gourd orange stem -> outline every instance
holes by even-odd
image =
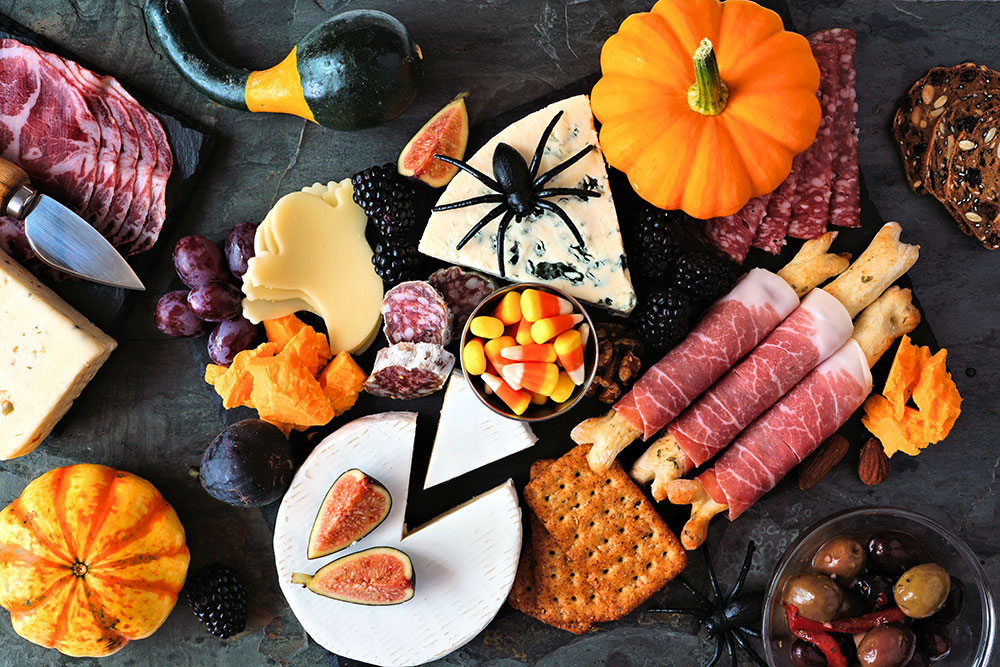
[[[705,37],[694,54],[695,82],[688,91],[688,103],[693,110],[703,115],[712,116],[720,114],[725,107],[729,96],[729,89],[721,77],[715,52],[711,41]]]

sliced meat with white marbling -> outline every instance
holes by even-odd
[[[791,287],[775,274],[762,269],[753,269],[725,296],[711,306],[702,319],[686,338],[647,371],[613,408],[648,439],[671,421],[696,398],[771,332],[798,304],[798,299]]]
[[[697,465],[702,465],[725,447],[749,424],[790,390],[810,371],[840,348],[851,335],[854,327],[849,314],[839,301],[821,289],[814,289],[795,310],[737,365],[728,372],[675,420],[668,428],[688,457]]]
[[[765,215],[752,241],[752,246],[773,254],[778,254],[786,243],[785,239],[791,219],[792,210],[804,153],[799,153],[793,160],[790,172],[787,178],[773,193],[768,203]]]
[[[779,401],[761,416],[726,450],[715,464],[712,471],[729,507],[729,518],[735,519],[767,492],[821,443],[836,432],[864,402],[872,387],[872,380],[865,354],[857,342],[852,339],[811,372]]]
[[[123,252],[128,253],[131,245],[141,235],[153,202],[153,174],[156,167],[158,155],[157,145],[145,112],[114,78],[107,83],[123,100],[131,121],[136,130],[139,146],[139,152],[136,167],[136,174],[133,185],[132,199],[126,216],[112,236],[111,242]]]
[[[743,262],[759,227],[765,215],[768,203],[771,197],[771,192],[751,199],[736,213],[729,216],[714,218],[704,221],[705,232],[710,241],[719,249],[738,263]]]

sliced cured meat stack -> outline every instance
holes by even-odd
[[[855,67],[856,35],[852,29],[834,28],[816,33],[809,38],[818,43],[835,44],[840,48],[838,105],[834,125],[836,147],[833,167],[834,175],[830,205],[830,224],[851,228],[860,226],[860,202],[858,150],[858,130],[856,122],[856,72]]]
[[[389,343],[393,344],[405,342],[414,343],[429,343],[439,345],[446,345],[450,342],[452,322],[449,307],[439,292],[427,282],[419,281],[408,281],[399,284],[385,293],[381,306],[381,312],[384,319],[384,332]]]
[[[839,301],[821,289],[814,289],[791,314],[737,365],[729,371],[667,428],[687,456],[697,466],[702,465],[725,447],[746,427],[790,390],[810,371],[840,348],[851,336],[853,325],[850,315]]]
[[[139,106],[145,117],[151,132],[156,153],[156,161],[151,174],[150,191],[151,202],[144,225],[135,241],[128,249],[128,254],[134,254],[146,251],[153,247],[162,229],[166,215],[166,205],[165,200],[166,188],[173,165],[173,158],[166,135],[158,119],[152,114]]]
[[[744,276],[731,292],[712,305],[702,319],[686,338],[646,372],[627,394],[614,406],[614,410],[648,439],[671,421],[696,398],[762,340],[798,306],[799,301],[793,289],[777,275],[763,269],[753,269]]]
[[[822,111],[822,117],[815,142],[804,154],[792,209],[792,215],[787,234],[795,238],[808,239],[814,238],[825,232],[829,214],[833,177],[833,164],[836,147],[834,131],[838,100],[841,49],[837,44],[811,42],[812,49],[821,73],[819,95]]]
[[[841,426],[864,402],[872,388],[872,380],[865,353],[855,339],[851,339],[835,353],[811,372],[777,403],[754,422],[723,454],[712,469],[697,478],[716,502],[729,505],[729,519],[735,519],[777,484],[787,473]]]
[[[704,227],[706,234],[715,246],[724,252],[738,263],[742,263],[748,251],[766,212],[768,203],[771,197],[771,193],[750,199],[742,209],[733,215],[705,220]]]
[[[793,205],[797,188],[799,175],[804,154],[799,154],[793,160],[789,175],[786,179],[772,194],[768,202],[765,216],[757,230],[752,242],[752,246],[773,254],[778,254],[786,243],[785,239],[791,219]]]
[[[111,87],[129,102],[126,106],[131,121],[135,129],[139,144],[139,153],[136,166],[136,174],[133,186],[132,200],[126,217],[118,224],[110,239],[112,243],[126,252],[132,244],[140,235],[152,205],[152,192],[153,174],[157,158],[157,147],[147,118],[143,111],[117,82],[112,80]]]

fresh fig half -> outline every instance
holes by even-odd
[[[403,603],[414,596],[414,573],[411,560],[403,551],[389,547],[375,547],[342,557],[324,566],[313,575],[294,572],[291,579],[292,583],[303,585],[316,594],[342,601],[366,605],[393,605]]]
[[[436,153],[459,160],[463,159],[468,141],[469,121],[465,102],[468,92],[462,92],[447,105],[435,114],[409,141],[398,158],[397,169],[401,175],[415,177],[432,187],[438,188],[446,186],[457,172],[458,168],[434,157]]]
[[[313,524],[308,545],[307,558],[314,559],[329,555],[348,547],[369,534],[388,516],[392,505],[391,495],[385,487],[359,469],[351,469],[340,475],[325,496]]]

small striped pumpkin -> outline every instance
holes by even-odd
[[[74,657],[100,657],[115,653],[131,640],[148,637],[162,625],[175,604],[184,582],[190,558],[183,528],[175,512],[153,485],[135,475],[98,465],[82,464],[54,469],[33,480],[18,498],[0,512],[0,605],[10,611],[13,628],[22,638]]]

